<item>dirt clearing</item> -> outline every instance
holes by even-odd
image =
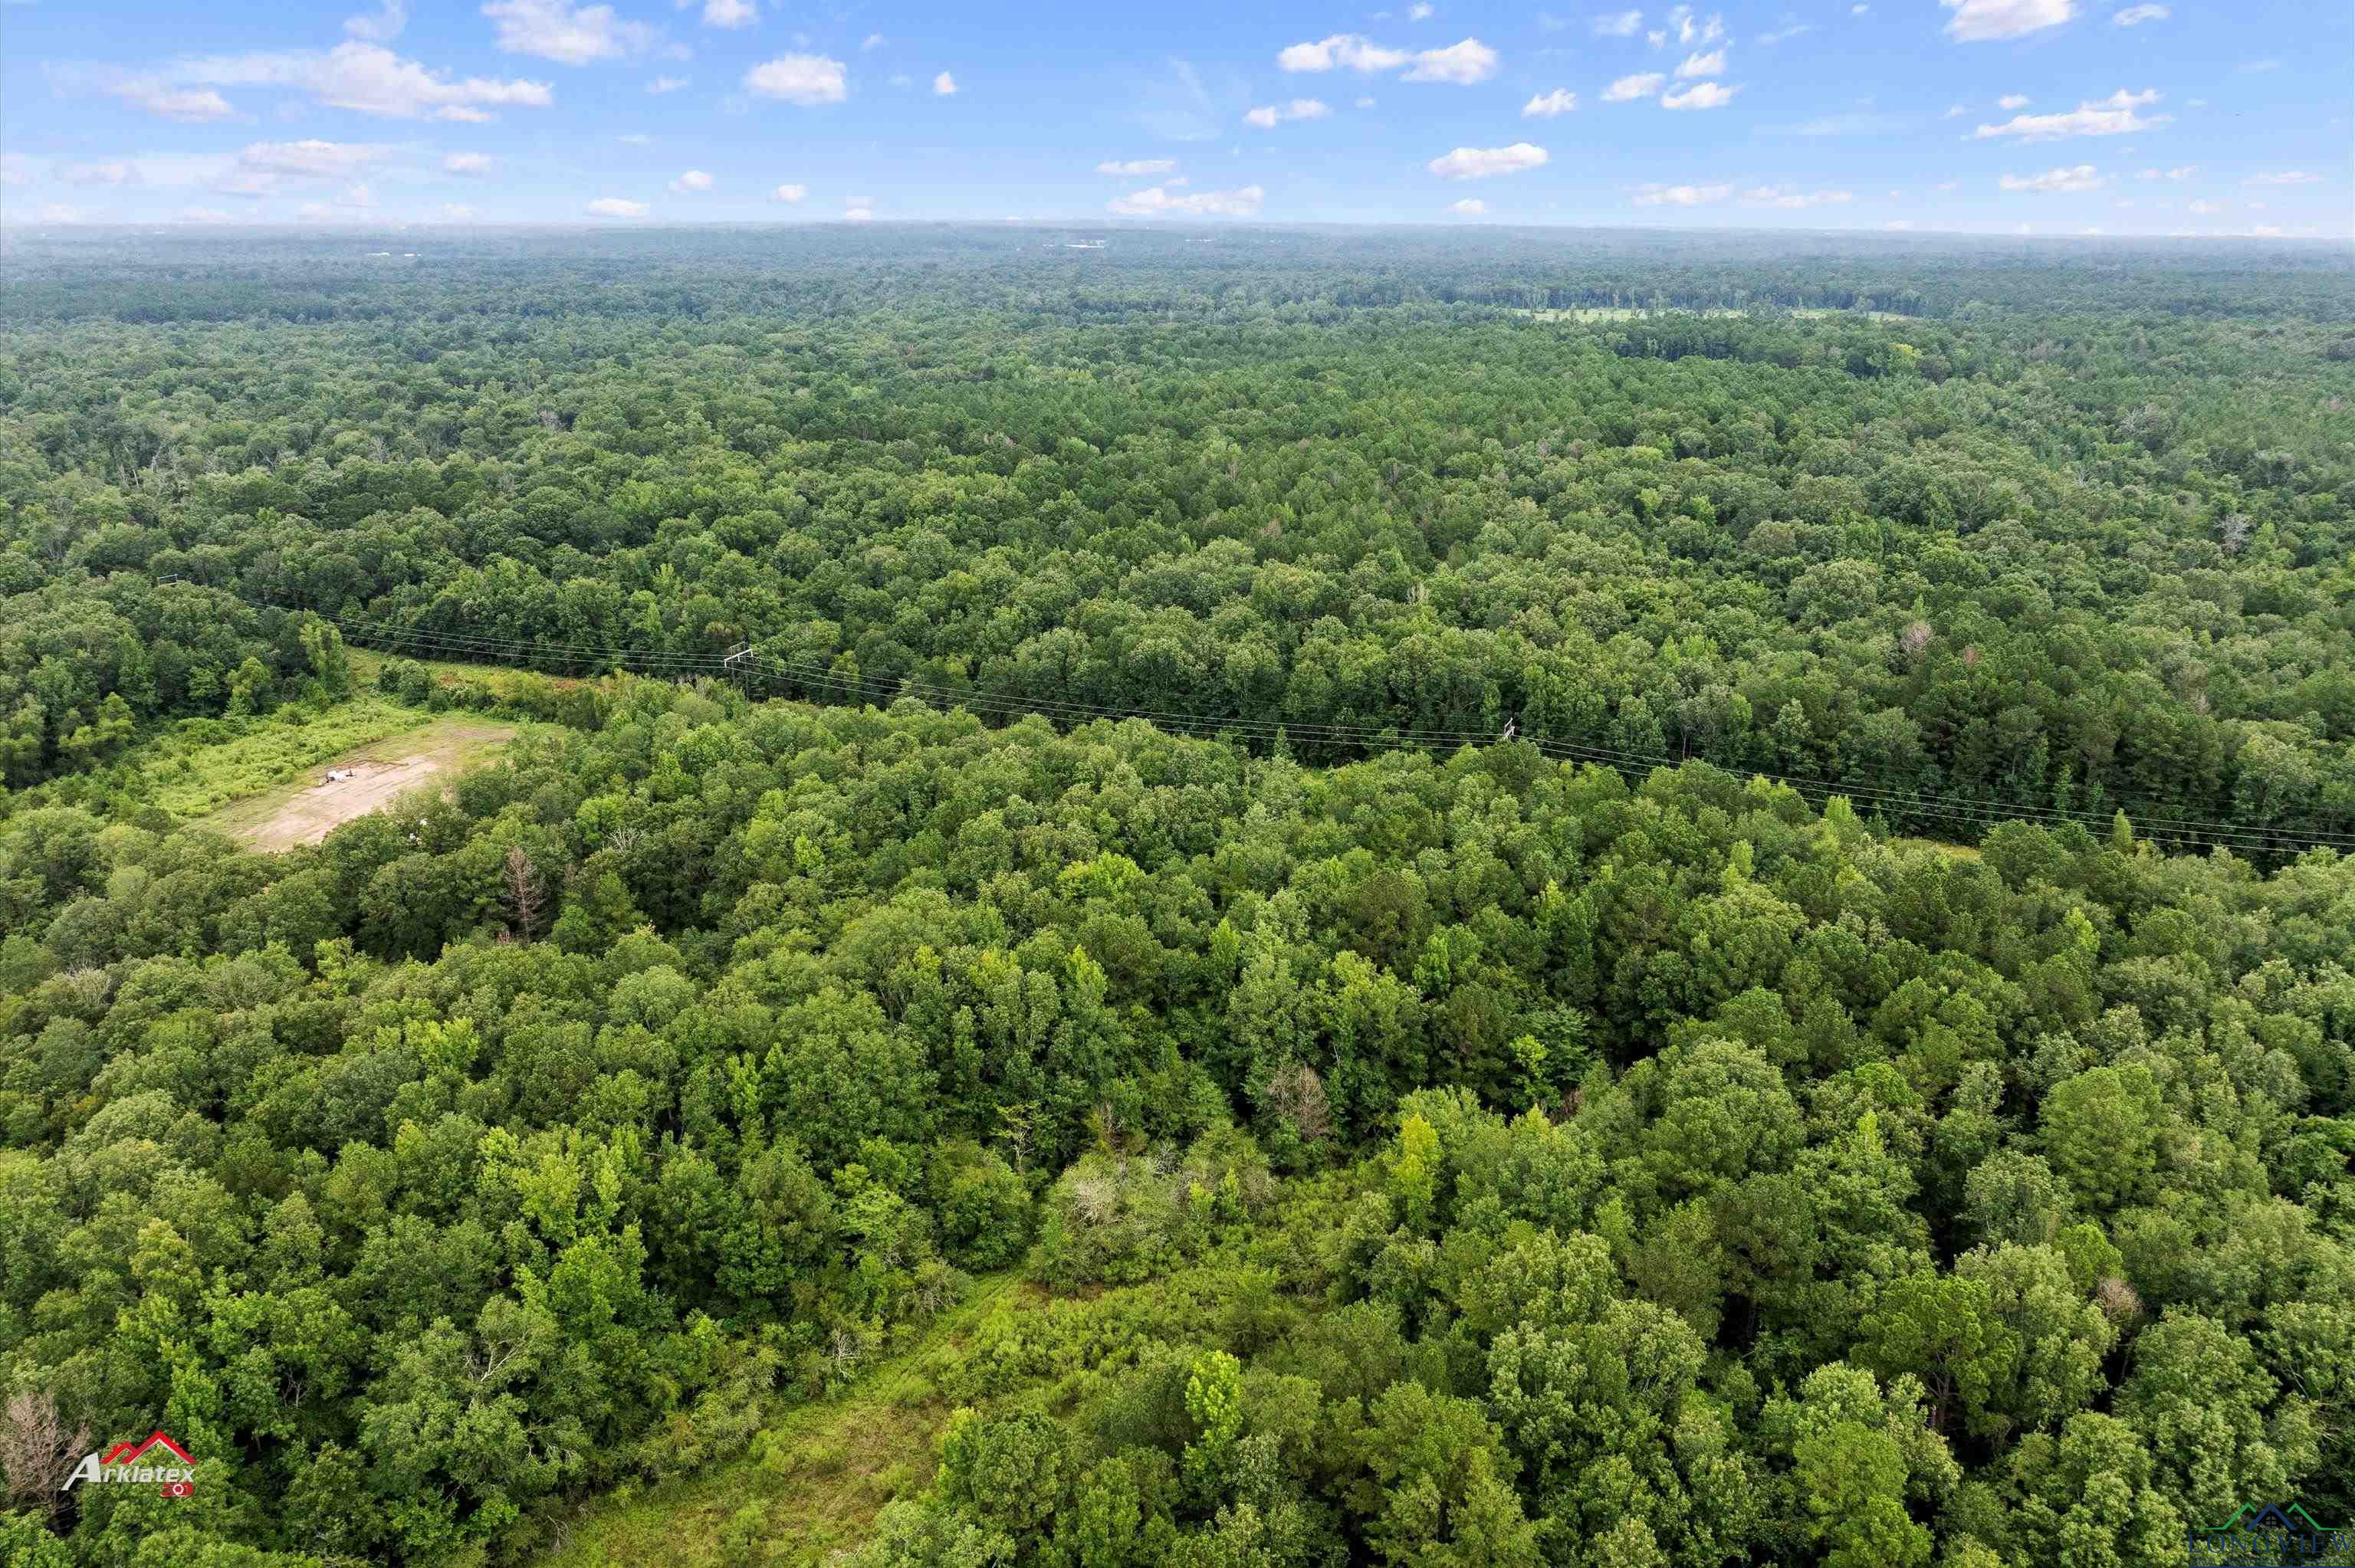
[[[516,726],[439,719],[422,727],[392,736],[307,768],[293,780],[215,813],[203,823],[260,851],[275,852],[320,842],[339,824],[379,810],[409,789],[436,779],[443,782],[516,736]]]

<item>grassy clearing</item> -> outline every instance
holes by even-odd
[[[996,1305],[1020,1301],[1023,1287],[1009,1276],[986,1277],[912,1349],[878,1366],[842,1398],[794,1409],[754,1438],[745,1457],[633,1496],[624,1493],[590,1503],[556,1549],[541,1560],[545,1568],[611,1568],[654,1563],[672,1568],[813,1568],[836,1551],[860,1542],[887,1502],[929,1486],[950,1407],[919,1370],[928,1356],[964,1341]]]
[[[188,719],[161,732],[141,748],[134,776],[145,782],[144,801],[183,819],[200,817],[235,800],[266,790],[293,774],[354,748],[427,724],[428,715],[367,692],[322,713],[291,706],[261,718],[241,722]]]
[[[341,822],[381,808],[400,793],[432,779],[444,783],[467,767],[486,758],[516,736],[517,727],[461,715],[427,720],[411,709],[399,709],[411,720],[410,726],[365,744],[291,766],[269,784],[208,814],[200,824],[260,850],[275,851],[317,841]],[[324,783],[321,775],[330,768],[353,771],[357,777],[342,782]]]
[[[584,683],[581,678],[547,675],[506,665],[415,659],[430,673],[438,686],[452,687],[462,683],[491,689],[502,697],[511,696],[521,681],[527,679],[545,681],[562,690]],[[347,650],[356,685],[376,691],[381,670],[395,655],[354,648]]]

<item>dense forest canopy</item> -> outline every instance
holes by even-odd
[[[741,1474],[722,1527],[666,1542],[686,1564],[809,1562],[769,1498],[798,1463],[774,1424],[891,1379],[924,1440],[843,1566],[2148,1565],[2250,1503],[2355,1512],[2355,430],[2348,258],[2322,248],[1266,230],[1092,232],[1007,228],[8,238],[0,269],[0,1555],[14,1568],[492,1568],[557,1548],[638,1489]],[[325,726],[358,704],[491,706],[534,720],[500,759],[282,854],[256,854],[166,807],[157,781],[202,749]],[[162,1427],[197,1457],[194,1494],[57,1483],[83,1452]],[[797,676],[752,684],[709,664],[740,647]],[[525,664],[522,677],[432,672],[424,655]],[[1383,732],[1457,732],[1478,743],[1391,750]],[[1090,710],[1192,715],[1198,735]],[[1663,766],[1566,761],[1565,741]]]

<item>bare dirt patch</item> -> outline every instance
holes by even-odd
[[[436,779],[445,783],[466,766],[515,737],[514,726],[441,720],[304,769],[300,778],[217,813],[205,823],[254,849],[272,853],[320,842],[337,825],[384,808],[401,794]]]

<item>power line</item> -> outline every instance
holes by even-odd
[[[1280,739],[1301,744],[1367,750],[1437,749],[1492,744],[1497,737],[1486,732],[1434,731],[1122,707],[1062,699],[961,689],[920,680],[848,673],[797,657],[763,654],[744,647],[729,655],[637,648],[542,643],[332,615],[303,606],[254,599],[222,589],[211,589],[255,609],[309,614],[336,626],[349,640],[421,657],[440,654],[465,661],[531,665],[553,662],[683,678],[702,674],[762,680],[765,691],[780,684],[825,694],[827,700],[884,705],[905,697],[1004,719],[1039,716],[1071,725],[1135,720],[1179,734],[1231,734],[1269,746]],[[1922,818],[1983,829],[2006,821],[2105,830],[2111,820],[2099,812],[1984,800],[1923,790],[1739,768],[1721,770],[1753,775],[1787,788],[1819,807],[1836,795],[1889,816]],[[2355,852],[2355,833],[2288,830],[2190,818],[2133,818],[2128,820],[2147,836],[2265,853],[2294,853],[2318,846]],[[1515,738],[1553,759],[1593,763],[1633,775],[1696,759],[1633,752],[1560,737],[1521,734]]]

